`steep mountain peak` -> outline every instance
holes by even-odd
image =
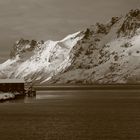
[[[26,81],[31,80],[35,82],[40,82],[50,78],[53,75],[63,70],[70,65],[71,61],[69,57],[69,54],[71,50],[77,43],[77,42],[83,38],[83,34],[82,32],[79,32],[72,34],[59,41],[54,41],[50,40],[43,42],[45,41],[37,41],[33,40],[29,41],[30,40],[21,39],[15,43],[13,48],[12,49],[10,57],[7,61],[2,64],[0,64],[0,76],[5,74],[7,78],[24,78]]]
[[[120,17],[114,17],[108,22],[104,24],[98,23],[88,28],[84,31],[84,37],[75,45],[70,53],[70,55],[73,61],[70,66],[66,68],[64,72],[60,73],[56,76],[55,76],[50,80],[50,84],[52,83],[63,84],[61,83],[74,84],[81,84],[104,83],[123,83],[132,82],[132,78],[135,83],[139,78],[133,75],[139,75],[138,72],[140,71],[139,66],[139,57],[140,49],[139,47],[140,43],[139,39],[140,37],[140,33],[137,31],[140,29],[139,22],[140,21],[139,16],[139,10],[131,10],[126,16]]]
[[[106,23],[101,23],[97,22],[94,26],[93,24],[89,29],[88,27],[89,31],[87,30],[88,32],[86,32],[87,34],[90,30],[90,34],[91,32],[94,36],[97,35],[107,35],[113,27],[114,26],[119,23],[118,28],[118,30],[116,32],[118,37],[133,37],[136,33],[138,28],[140,28],[140,10],[138,9],[134,10],[130,10],[125,16],[116,17],[112,17],[110,21]]]
[[[133,18],[131,17],[140,18],[140,9],[131,9],[129,13],[125,16],[129,17]]]
[[[134,10],[129,10],[131,11],[127,14],[126,15],[124,18],[124,20],[121,26],[118,31],[118,37],[123,37],[127,36],[132,37],[136,34],[137,29],[140,28],[140,10],[138,9]]]
[[[32,81],[36,83],[40,83],[73,84],[82,84],[105,83],[127,83],[132,81],[139,81],[140,74],[140,10],[136,9],[137,10],[132,10],[124,16],[111,18],[111,20],[106,23],[98,23],[89,27],[82,31],[69,35],[63,39],[59,41],[55,41],[49,40],[44,42],[44,41],[27,40],[21,39],[15,43],[12,49],[11,54],[11,58],[4,63],[0,65],[0,77],[15,78],[24,78],[28,81]]]
[[[34,51],[36,48],[44,44],[44,40],[43,42],[42,40],[37,42],[38,41],[32,40],[26,40],[22,38],[20,40],[16,41],[11,50],[10,54],[10,58],[13,59],[14,59],[18,54],[20,58],[24,53],[25,53]]]

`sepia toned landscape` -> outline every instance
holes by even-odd
[[[0,140],[140,140],[140,59],[140,4],[139,0],[106,0],[106,2],[102,0],[73,0],[69,1],[59,0],[25,0],[23,1],[15,0],[0,1],[0,81]]]

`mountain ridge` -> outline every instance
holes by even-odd
[[[132,10],[124,16],[118,17],[114,17],[108,22],[104,24],[98,23],[95,25],[91,26],[85,30],[69,35],[65,38],[59,41],[40,41],[30,40],[32,41],[22,39],[16,42],[10,54],[10,59],[0,65],[0,78],[25,78],[26,81],[32,81],[36,84],[92,84],[99,83],[97,84],[106,83],[135,83],[139,82],[140,72],[140,35],[140,9],[135,9],[137,10]]]

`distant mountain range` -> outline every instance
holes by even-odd
[[[15,43],[11,50],[9,59],[7,61],[0,65],[0,78],[23,78],[27,81],[32,81],[36,84],[79,84],[112,83],[138,83],[140,80],[140,9],[135,9],[137,10],[132,10],[124,16],[118,17],[113,17],[111,20],[104,24],[98,23],[95,25],[91,26],[85,30],[78,32],[68,36],[62,40],[58,41],[38,41],[32,40],[32,41],[21,39]]]

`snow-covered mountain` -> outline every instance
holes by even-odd
[[[127,15],[119,17],[113,17],[110,21],[105,24],[98,23],[84,30],[68,36],[60,41],[36,41],[32,40],[32,41],[22,39],[16,42],[10,53],[10,58],[4,63],[0,65],[0,78],[24,78],[28,81],[33,81],[34,83],[63,84],[82,84],[105,83],[121,83],[140,82],[140,10],[131,10]]]
[[[10,59],[9,59],[4,63],[0,65],[0,71],[1,75],[0,76],[3,78],[25,78],[25,80],[29,81],[33,81],[39,83],[45,81],[49,79],[54,75],[60,72],[65,69],[71,64],[71,60],[69,54],[72,48],[76,45],[77,41],[81,39],[83,36],[83,34],[79,32],[68,36],[62,40],[60,41],[50,41],[52,40],[46,41],[47,42],[41,41],[37,42],[33,40],[31,41],[22,39],[19,41],[17,41],[11,51],[10,55]]]

